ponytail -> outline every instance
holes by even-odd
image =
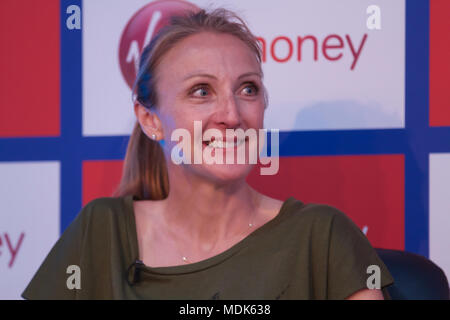
[[[167,168],[163,151],[161,146],[158,142],[148,138],[142,130],[138,122],[136,122],[128,144],[123,169],[122,178],[118,188],[113,195],[115,197],[120,197],[128,195],[133,195],[142,200],[160,200],[167,197],[169,186],[167,172]]]

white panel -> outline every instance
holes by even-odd
[[[287,36],[293,44],[293,57],[285,63],[279,63],[268,57],[264,67],[271,104],[266,117],[266,126],[283,130],[356,129],[404,127],[404,72],[405,10],[404,1],[371,1],[355,0],[331,1],[286,1],[286,5],[274,6],[272,1],[264,3],[257,13],[252,14],[252,23],[257,34],[265,38],[268,46],[278,36]],[[342,54],[342,58],[336,61],[328,61],[322,52],[324,39],[333,34],[338,35],[343,41],[343,49],[329,50],[330,55]],[[381,30],[368,30],[366,24],[367,16],[366,8],[375,2],[381,10]],[[302,37],[313,35],[318,41],[318,56],[315,62],[313,47],[310,40],[302,45],[302,61],[297,60],[298,48],[297,37]],[[364,34],[368,35],[352,71],[351,67],[354,59],[347,35],[356,51],[360,47]],[[286,45],[284,54],[288,54]],[[248,8],[249,16],[252,9]],[[284,56],[280,51],[279,56]]]
[[[131,133],[134,114],[131,101],[131,93],[122,76],[118,61],[118,51],[121,34],[131,16],[148,1],[137,0],[125,1],[96,0],[83,2],[83,132],[84,136],[109,135],[122,135]]]
[[[450,153],[444,153],[440,154],[430,154],[430,194],[429,237],[429,249],[430,259],[442,268],[446,274],[447,278],[450,279],[450,238],[449,234],[450,226]]]
[[[267,61],[263,65],[265,73],[265,82],[269,92],[270,106],[266,113],[265,127],[283,130],[304,130],[398,128],[404,128],[405,0],[345,0],[337,1],[331,0],[309,1],[230,0],[210,1],[189,1],[201,7],[224,7],[234,10],[248,22],[253,32],[266,40]],[[133,14],[150,1],[144,0],[118,1],[105,0],[83,1],[83,134],[88,136],[95,135],[122,135],[130,133],[134,119],[130,90],[126,84],[120,70],[118,58],[118,51],[121,34]],[[279,36],[286,36],[293,44],[293,56],[285,63],[276,62],[270,55],[272,41]],[[343,49],[329,49],[329,55],[343,55],[338,61],[328,61],[322,52],[324,38],[335,33],[343,40]],[[365,24],[369,16],[366,12],[368,6],[375,3],[381,9],[381,30],[369,30]],[[302,61],[297,61],[298,48],[297,36],[313,35],[318,40],[318,60],[313,60],[313,49],[310,43],[305,42],[302,51]],[[364,35],[368,35],[355,66],[351,71],[354,59],[347,36],[356,51],[359,47]],[[287,43],[280,40],[274,48],[276,54],[281,58],[287,54]]]
[[[60,162],[0,162],[0,192],[2,199],[0,206],[0,299],[21,299],[20,295],[58,238],[60,233]],[[12,252],[16,252],[13,260]]]

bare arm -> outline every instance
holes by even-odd
[[[346,300],[384,300],[384,297],[381,290],[377,289],[363,289],[346,298]]]

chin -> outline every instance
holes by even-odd
[[[245,180],[248,175],[252,169],[254,165],[250,164],[214,164],[210,165],[204,164],[201,168],[197,168],[202,171],[202,176],[220,183],[223,184],[234,182],[241,180]]]

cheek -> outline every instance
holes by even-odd
[[[262,128],[264,124],[264,115],[265,111],[263,103],[252,103],[254,104],[249,104],[245,106],[244,106],[243,110],[241,114],[250,127],[258,128]]]
[[[194,125],[192,115],[180,112],[176,112],[172,109],[161,115],[161,121],[164,132],[164,136],[166,152],[170,152],[171,150],[185,138],[188,139],[190,145],[194,135]],[[171,140],[173,136],[174,141]],[[181,140],[180,135],[183,139]]]
[[[170,136],[171,134],[174,130],[183,126],[183,119],[186,119],[185,118],[176,111],[176,108],[168,107],[166,107],[163,112],[159,115],[160,117],[162,128],[164,131],[165,138],[170,140]]]

